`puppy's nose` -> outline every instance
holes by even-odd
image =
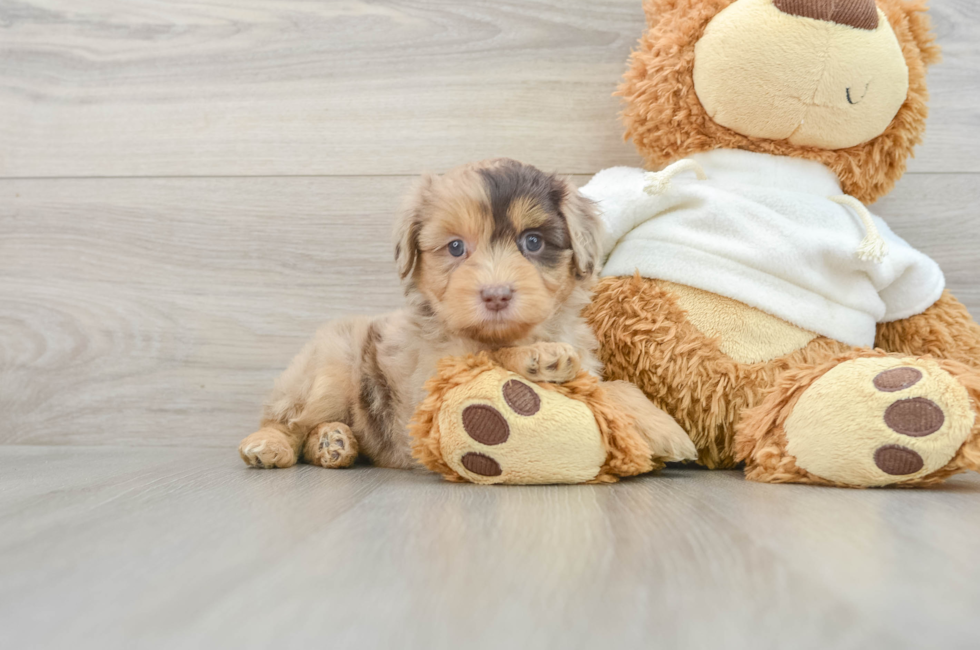
[[[875,30],[878,26],[878,17],[875,0],[773,0],[776,8],[787,14],[832,22],[864,30]]]
[[[507,308],[513,295],[513,289],[507,285],[494,285],[492,286],[486,286],[481,289],[481,297],[486,308],[491,311],[501,311]]]

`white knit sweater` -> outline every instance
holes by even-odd
[[[874,346],[876,323],[893,321],[921,313],[939,299],[946,282],[938,265],[893,233],[882,219],[830,200],[843,194],[834,172],[814,161],[734,150],[720,150],[692,156],[707,178],[699,181],[695,172],[649,174],[641,169],[618,167],[599,172],[581,191],[598,204],[606,225],[604,276],[640,275],[687,285],[741,301],[812,332],[856,346]],[[863,241],[875,240],[873,229],[862,224],[861,212],[870,217],[888,248],[880,262],[864,260],[857,252]]]

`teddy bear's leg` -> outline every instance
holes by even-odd
[[[585,313],[600,343],[600,354],[607,380],[626,380],[640,388],[655,405],[669,413],[690,436],[698,451],[698,463],[711,469],[736,467],[734,430],[743,413],[761,402],[784,370],[817,360],[825,360],[850,349],[847,345],[822,337],[800,343],[801,349],[754,362],[738,362],[721,349],[719,337],[706,335],[694,325],[669,284],[636,276],[632,277],[611,277],[601,281]],[[738,321],[744,313],[730,312],[731,320]]]
[[[760,482],[795,482],[856,487],[925,485],[939,482],[951,475],[969,469],[980,471],[980,424],[976,415],[980,408],[980,373],[968,366],[954,361],[899,356],[866,349],[858,349],[846,354],[786,371],[762,402],[744,414],[736,430],[736,449],[739,459],[746,461],[746,477]]]
[[[921,314],[893,322],[880,324],[877,329],[876,346],[889,352],[917,355],[928,355],[943,359],[952,359],[980,369],[980,326],[973,319],[965,307],[949,291],[945,291],[937,302]]]

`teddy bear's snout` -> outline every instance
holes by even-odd
[[[878,26],[878,15],[875,0],[774,0],[775,7],[787,14],[827,21],[860,29],[875,30]]]

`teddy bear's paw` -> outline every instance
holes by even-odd
[[[264,428],[246,437],[240,445],[239,452],[242,459],[249,466],[263,469],[270,468],[284,468],[294,466],[297,461],[297,456],[285,434],[275,429],[269,428]]]
[[[606,451],[594,416],[586,405],[554,391],[547,391],[508,372],[502,370],[483,374],[480,378],[449,393],[439,415],[442,455],[448,465],[462,477],[471,482],[484,484],[505,483],[519,484],[580,483],[595,479],[606,459]]]
[[[794,458],[797,466],[815,476],[840,485],[866,487],[915,482],[947,466],[970,436],[976,418],[969,395],[964,386],[932,360],[881,356],[848,360],[836,366],[814,382],[802,395],[784,424],[786,452]]]
[[[307,462],[326,468],[346,468],[354,464],[358,455],[358,445],[356,439],[348,425],[338,422],[321,424],[313,429],[308,435],[304,449],[304,457]]]

